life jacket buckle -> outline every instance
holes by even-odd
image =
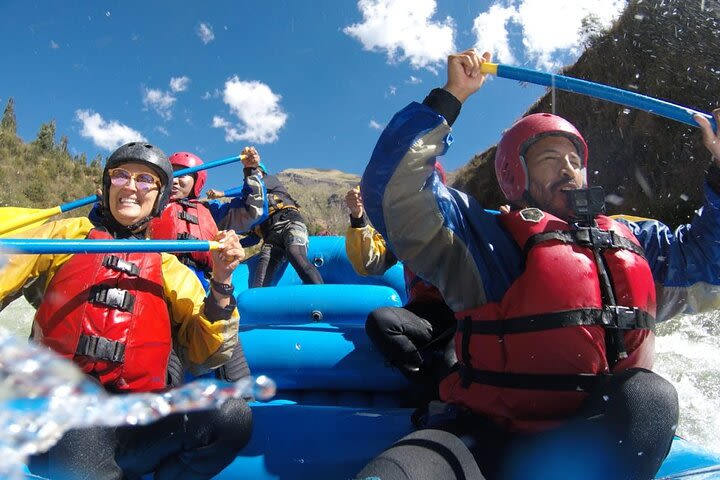
[[[615,232],[602,230],[594,227],[580,227],[572,233],[578,245],[585,247],[607,249],[614,247],[616,245]]]
[[[139,276],[139,267],[135,264],[119,257],[114,255],[109,255],[104,257],[102,261],[102,265],[109,268],[126,274],[132,276]]]
[[[638,324],[637,320],[639,311],[638,307],[632,307],[618,306],[605,306],[604,309],[607,315],[603,315],[605,321],[603,323],[605,327],[610,329],[629,330],[637,328]]]
[[[109,307],[129,312],[133,309],[136,297],[126,290],[117,288],[110,288],[102,285],[92,287],[90,297],[90,301],[94,303],[98,303]]]
[[[81,335],[76,350],[75,354],[81,356],[87,356],[99,360],[117,363],[124,363],[125,345],[117,341],[110,340],[106,338],[102,337],[87,335]]]

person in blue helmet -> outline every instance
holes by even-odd
[[[439,289],[459,320],[454,342],[459,365],[441,384],[441,401],[430,407],[422,429],[400,440],[365,466],[358,478],[407,479],[456,478],[513,478],[653,479],[669,451],[679,416],[677,393],[671,383],[651,371],[654,353],[654,324],[676,315],[717,309],[720,254],[720,140],[706,119],[697,115],[705,146],[713,156],[706,174],[705,203],[692,222],[674,231],[656,220],[613,218],[603,215],[604,193],[587,184],[588,147],[579,131],[567,120],[545,112],[523,117],[503,134],[494,157],[497,180],[510,205],[497,216],[487,212],[471,197],[441,184],[433,175],[436,158],[448,151],[450,132],[464,102],[484,85],[485,77],[479,67],[491,57],[471,49],[448,57],[446,86],[432,90],[422,103],[413,103],[396,114],[381,135],[362,178],[363,201],[368,217],[406,265]],[[720,110],[713,111],[714,118],[720,123]]]
[[[307,258],[308,234],[306,223],[300,211],[298,202],[294,200],[280,180],[274,175],[270,175],[260,160],[260,156],[255,147],[249,146],[242,150],[245,177],[258,174],[262,177],[266,190],[265,201],[266,209],[263,216],[252,215],[247,206],[243,196],[225,204],[209,206],[220,228],[232,229],[239,233],[249,234],[243,241],[243,246],[250,246],[263,241],[257,265],[251,284],[253,288],[271,285],[275,274],[288,260],[304,284],[322,284],[323,280],[318,270]],[[210,189],[207,198],[220,198],[224,196],[224,191]],[[248,225],[248,216],[251,220]]]
[[[38,308],[33,320],[32,339],[75,363],[89,378],[114,395],[165,391],[168,386],[169,357],[173,345],[187,361],[205,370],[219,367],[229,359],[238,340],[239,316],[233,294],[232,274],[245,255],[235,231],[221,231],[213,238],[223,246],[212,253],[212,292],[206,293],[195,274],[170,253],[59,254],[10,255],[0,271],[0,306],[17,296],[24,286],[34,281],[38,291]],[[29,463],[30,472],[54,479],[135,479],[152,472],[155,478],[198,480],[211,478],[224,469],[249,440],[252,429],[252,413],[244,399],[231,399],[218,409],[172,414],[146,426],[96,427],[70,430],[47,452],[32,456]],[[133,142],[119,147],[107,158],[102,177],[102,214],[94,222],[84,217],[61,219],[23,232],[23,237],[52,239],[147,239],[147,224],[162,212],[170,198],[173,169],[161,149],[145,142]]]

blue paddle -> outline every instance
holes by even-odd
[[[698,123],[694,120],[693,115],[699,114],[708,119],[715,130],[717,127],[713,117],[708,114],[662,100],[610,86],[557,74],[541,72],[524,68],[492,63],[483,63],[480,72],[501,77],[560,89],[589,96],[638,109],[684,123],[694,127],[699,127]]]
[[[220,242],[214,241],[190,240],[101,240],[75,239],[71,240],[61,239],[18,239],[0,238],[0,251],[5,253],[40,254],[49,254],[116,253],[141,252],[190,252],[215,250],[221,247]]]

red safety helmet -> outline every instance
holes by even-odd
[[[563,118],[549,113],[537,113],[526,116],[518,121],[504,133],[497,147],[495,158],[495,170],[499,185],[508,200],[513,203],[522,199],[529,186],[527,167],[524,156],[530,146],[544,136],[564,136],[573,142],[583,162],[584,184],[587,185],[587,174],[588,148],[584,139],[575,126]]]
[[[171,155],[169,158],[170,164],[189,168],[204,164],[203,161],[197,156],[191,153],[185,152],[178,152]],[[192,193],[193,198],[198,198],[207,179],[207,171],[203,170],[194,173],[195,180]]]

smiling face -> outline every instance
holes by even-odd
[[[559,136],[547,136],[537,141],[526,151],[525,160],[528,169],[529,183],[528,192],[539,208],[564,219],[568,219],[571,213],[568,203],[568,199],[563,190],[575,189],[584,187],[584,171],[582,158],[578,154],[576,147],[567,137]]]
[[[111,183],[109,187],[109,208],[112,215],[118,223],[125,226],[129,226],[140,221],[149,216],[158,197],[159,191],[156,186],[146,191],[137,188],[136,180],[131,178],[125,186],[117,186]],[[135,176],[142,174],[149,174],[157,178],[155,171],[147,165],[139,163],[127,163],[118,166]]]
[[[171,194],[171,200],[177,200],[189,197],[193,191],[193,189],[195,182],[194,174],[189,174],[178,177],[177,175],[173,179]],[[187,168],[187,167],[180,165],[173,165],[173,171],[181,170]]]

